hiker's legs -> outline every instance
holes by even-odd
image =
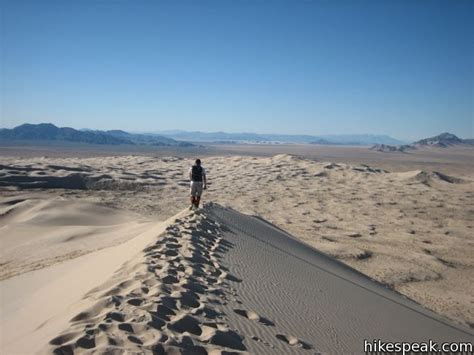
[[[196,182],[195,185],[196,185],[195,194],[195,205],[197,209],[199,206],[200,200],[203,190],[203,183],[201,182]]]
[[[194,208],[195,204],[196,188],[195,184],[194,182],[190,182],[190,197],[191,207],[189,208]]]
[[[190,191],[191,197],[191,202],[192,206],[190,207],[194,207],[193,206],[197,208],[199,207],[200,199],[200,197],[202,193],[202,182],[193,182],[195,181],[191,182],[191,187]]]

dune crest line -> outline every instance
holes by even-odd
[[[232,294],[232,284],[242,281],[230,273],[228,269],[220,264],[221,254],[233,245],[220,237],[220,226],[202,214],[191,214],[175,221],[176,222],[168,227],[155,243],[144,249],[140,259],[129,261],[116,272],[113,278],[90,292],[87,297],[96,299],[96,303],[91,307],[81,312],[71,319],[70,326],[65,332],[50,340],[46,352],[59,353],[76,353],[84,351],[97,351],[101,352],[116,351],[165,353],[172,352],[205,353],[227,349],[235,351],[246,351],[246,346],[242,343],[243,338],[235,331],[231,329],[220,306],[227,303]]]
[[[249,216],[210,202],[201,211],[184,214],[167,227],[165,231],[137,257],[127,262],[105,283],[86,294],[96,302],[87,309],[82,310],[72,318],[67,329],[50,340],[45,349],[46,353],[131,352],[150,353],[203,354],[244,353],[266,354],[279,353],[344,352],[363,353],[363,340],[406,341],[473,341],[473,335],[469,329],[453,325],[427,309],[334,259],[300,242],[284,231],[257,217]]]

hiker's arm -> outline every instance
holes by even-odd
[[[203,174],[203,188],[206,189],[207,185],[207,181],[206,176],[207,175]]]
[[[189,169],[188,176],[189,174],[189,179],[191,182],[192,178],[192,169]]]

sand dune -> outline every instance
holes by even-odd
[[[91,203],[76,201],[69,201],[59,197],[48,199],[42,199],[37,195],[28,195],[21,198],[8,198],[0,200],[0,225],[2,246],[0,280],[44,267],[113,245],[119,244],[139,234],[148,227],[150,222],[129,213]]]
[[[32,328],[6,345],[7,352],[40,350],[44,353],[147,353],[205,354],[246,353],[264,354],[358,353],[363,352],[363,339],[391,341],[472,341],[474,337],[470,330],[450,324],[432,312],[337,261],[300,242],[280,229],[259,218],[247,216],[215,204],[210,204],[198,213],[184,211],[164,225],[156,225],[141,236],[133,239],[126,248],[109,255],[93,253],[76,259],[91,257],[90,262],[120,259],[120,267],[106,279],[103,269],[100,277],[94,276],[94,287],[86,293],[82,285],[84,298],[68,304],[62,301],[68,310],[46,320],[38,329]],[[77,266],[68,269],[68,281],[73,275],[91,278],[87,270]],[[16,320],[20,324],[28,321],[15,314],[1,322],[7,327]],[[26,308],[39,300],[31,296],[25,303]],[[57,287],[59,283],[53,281],[49,291]],[[14,332],[7,328],[6,335]]]
[[[91,300],[86,294],[112,276],[116,272],[120,274],[120,268],[126,261],[133,260],[136,255],[141,253],[144,247],[156,239],[175,218],[162,222],[149,222],[140,233],[128,235],[128,240],[119,244],[88,253],[84,255],[50,265],[46,267],[19,275],[0,282],[1,309],[0,318],[0,354],[24,354],[38,352],[45,343],[45,339],[49,339],[66,327],[70,319],[80,310],[90,306]]]
[[[446,170],[417,170],[394,172],[372,166],[310,160],[288,155],[279,155],[272,157],[209,157],[203,161],[209,175],[210,185],[203,201],[213,201],[248,214],[259,216],[290,233],[301,240],[419,302],[425,306],[451,319],[469,326],[474,324],[474,273],[472,233],[473,228],[474,190],[473,176],[466,173],[461,177]],[[107,225],[75,226],[54,226],[54,233],[46,233],[36,242],[10,246],[16,256],[8,260],[8,253],[2,253],[0,263],[6,263],[4,277],[12,276],[102,248],[119,244],[136,235],[151,221],[164,220],[181,211],[187,200],[188,186],[186,172],[191,161],[177,157],[161,158],[146,156],[83,158],[26,158],[4,157],[0,171],[1,211],[0,222],[1,238],[6,240],[22,228],[41,231],[42,209],[28,213],[35,206],[52,201],[74,202],[71,206],[86,204],[105,206],[123,216]],[[89,183],[68,188],[49,185],[47,177],[62,178],[66,181],[76,174]],[[38,213],[38,219],[22,222],[18,219],[23,209],[27,214]],[[35,249],[42,260],[29,264],[21,255],[32,255]],[[74,215],[83,212],[71,210]],[[118,232],[130,228],[125,234]],[[97,238],[100,231],[105,233]]]

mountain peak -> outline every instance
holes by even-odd
[[[464,144],[465,142],[454,134],[448,132],[444,132],[436,136],[424,139],[418,141],[413,143],[414,145],[425,146],[447,147],[453,145]]]

